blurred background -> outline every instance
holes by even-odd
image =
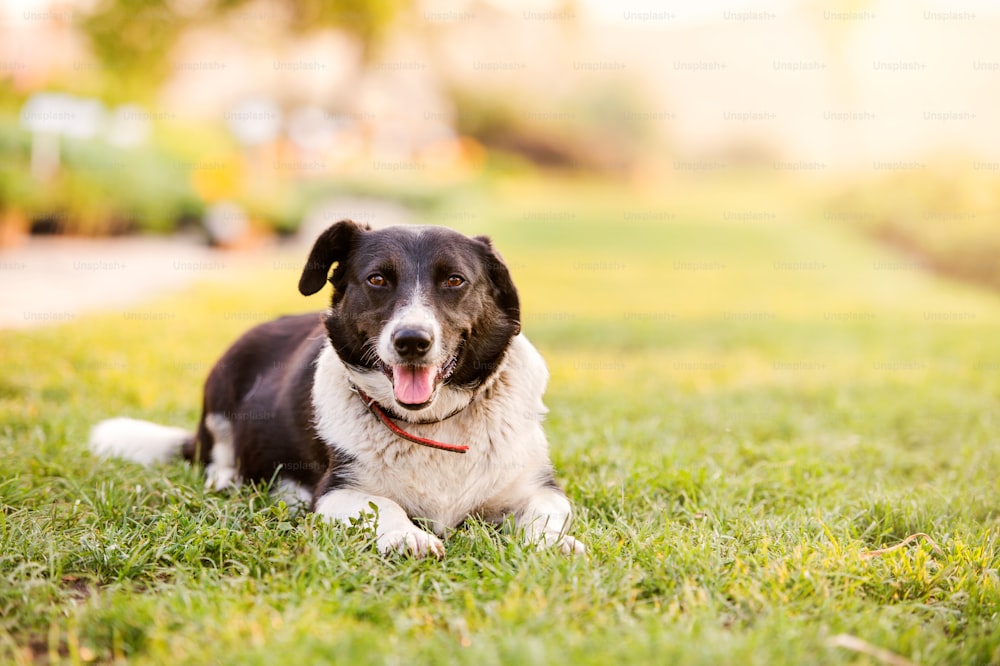
[[[26,316],[23,301],[75,292],[55,310],[68,312],[119,292],[137,298],[149,289],[239,263],[241,252],[306,239],[342,216],[378,224],[412,221],[446,224],[471,232],[498,232],[495,203],[522,222],[521,239],[547,226],[573,232],[573,206],[602,191],[606,221],[666,226],[700,217],[742,228],[806,219],[851,230],[901,252],[902,263],[1000,287],[1000,131],[999,7],[993,2],[929,0],[644,1],[342,0],[5,0],[0,7],[0,259],[1,309],[8,325],[31,325],[47,318]],[[710,250],[689,259],[691,272],[721,262]],[[785,259],[807,263],[822,259],[814,253]],[[80,238],[119,239],[116,243],[81,243]]]
[[[977,0],[0,0],[0,483],[0,662],[119,660],[184,663],[292,661],[353,657],[497,662],[862,663],[1000,663],[997,633],[1000,516],[1000,1]],[[309,247],[320,231],[345,216],[369,224],[432,223],[492,237],[519,288],[523,328],[550,368],[547,422],[555,465],[593,559],[565,569],[523,557],[477,526],[457,532],[444,568],[360,567],[336,555],[354,551],[241,490],[232,501],[199,493],[201,472],[179,464],[147,474],[90,457],[84,442],[94,421],[119,414],[190,427],[200,415],[199,387],[223,350],[250,327],[284,313],[321,310],[331,294],[302,297],[296,287]],[[888,556],[863,559],[914,535],[926,538]],[[836,655],[853,633],[870,650]]]

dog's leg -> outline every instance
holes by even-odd
[[[205,425],[210,432],[214,441],[209,456],[209,462],[206,466],[206,489],[220,491],[230,487],[239,485],[239,475],[236,464],[235,455],[235,442],[232,422],[221,414],[211,413],[205,417]]]
[[[587,550],[582,543],[566,533],[571,517],[571,506],[565,495],[555,487],[546,485],[530,497],[525,505],[515,512],[515,525],[526,543],[536,545],[541,548],[558,547],[566,555],[584,554]]]
[[[297,510],[302,509],[307,509],[311,502],[313,493],[311,487],[288,478],[279,478],[276,483],[272,488],[271,495],[280,501],[284,501],[289,508]]]
[[[395,552],[406,553],[419,557],[430,555],[440,558],[444,556],[444,546],[440,539],[414,525],[401,507],[390,499],[349,489],[338,489],[327,492],[316,500],[315,512],[334,522],[349,524],[353,520],[361,520],[362,524],[374,526],[378,548],[384,554]]]

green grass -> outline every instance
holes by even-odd
[[[0,503],[0,661],[180,663],[751,663],[879,663],[876,658],[837,645],[832,637],[845,633],[919,663],[1000,663],[1000,509],[1000,343],[1000,297],[914,270],[884,268],[897,257],[846,230],[801,212],[810,208],[756,184],[715,190],[677,187],[668,200],[600,186],[511,183],[454,203],[460,229],[494,236],[522,293],[525,329],[551,365],[549,436],[559,475],[579,513],[573,532],[589,545],[586,559],[524,549],[505,532],[473,522],[449,537],[444,561],[384,560],[370,546],[370,537],[289,512],[255,487],[220,496],[203,492],[200,472],[178,463],[151,469],[93,459],[84,448],[88,427],[104,416],[128,414],[179,425],[195,424],[204,374],[219,353],[247,326],[277,313],[320,308],[325,299],[297,297],[295,271],[272,267],[119,312],[89,316],[60,327],[0,333]],[[725,212],[764,206],[775,214],[762,222],[735,221]],[[890,553],[864,560],[861,555],[921,532],[931,536]]]

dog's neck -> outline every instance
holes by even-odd
[[[439,423],[455,417],[469,407],[476,399],[478,395],[478,391],[474,393],[466,404],[458,406],[450,412],[442,416],[418,418],[413,418],[396,410],[387,407],[370,397],[358,386],[352,382],[351,385],[351,390],[359,395],[362,400],[369,408],[376,407],[380,412],[388,417],[413,425],[429,425]]]
[[[450,444],[412,434],[393,423],[382,406],[368,396],[360,389],[355,386],[353,389],[373,414],[379,420],[392,432],[397,436],[408,441],[431,448],[464,454],[469,449],[468,445],[462,445]],[[465,408],[461,409],[439,420],[444,420],[450,418]],[[430,424],[440,421],[424,421],[416,423]]]

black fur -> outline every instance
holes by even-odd
[[[316,434],[312,421],[313,414],[311,396],[314,369],[313,364],[326,339],[319,315],[313,314],[284,317],[253,328],[235,342],[216,364],[206,380],[203,413],[199,424],[197,451],[184,451],[188,457],[208,462],[213,441],[205,420],[208,414],[221,414],[232,423],[238,472],[245,479],[268,481],[279,474],[310,486],[316,485],[326,472],[345,464]]]

